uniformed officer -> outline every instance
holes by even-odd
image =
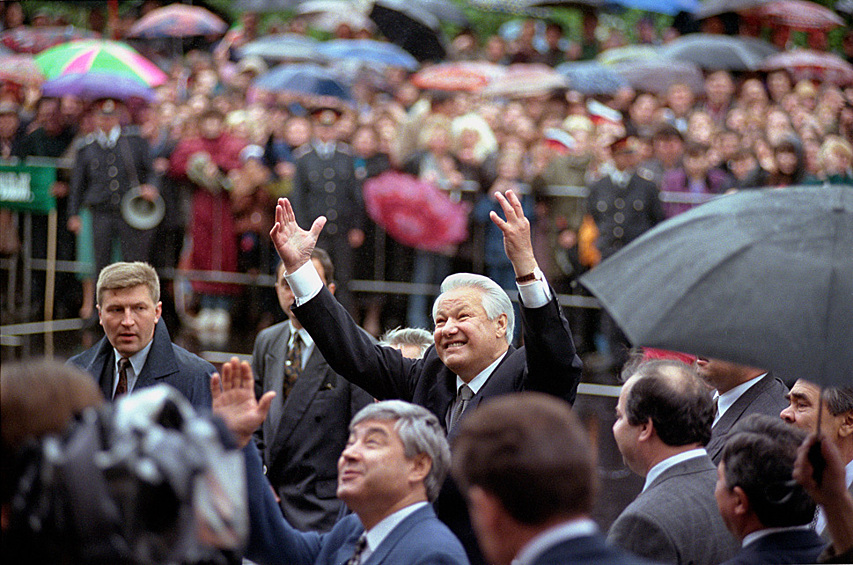
[[[114,240],[119,241],[123,261],[149,261],[155,229],[139,230],[126,223],[121,213],[122,198],[134,187],[140,187],[142,197],[152,201],[159,197],[156,187],[147,183],[153,177],[151,160],[147,141],[137,133],[121,127],[120,122],[123,105],[116,99],[100,99],[93,104],[95,131],[87,136],[84,144],[78,152],[72,174],[68,210],[68,230],[78,235],[81,227],[79,212],[83,207],[91,209],[96,273],[112,262],[111,257]]]
[[[591,185],[586,206],[600,232],[596,244],[603,260],[614,254],[643,233],[665,219],[664,211],[659,196],[659,189],[647,171],[636,172],[637,156],[633,137],[623,136],[613,140],[609,146],[612,160],[609,172]],[[610,317],[605,312],[602,316],[602,330],[608,340],[613,364],[619,368],[627,359],[628,340]]]
[[[348,287],[354,268],[354,250],[364,243],[364,227],[366,219],[360,183],[356,177],[353,152],[349,146],[337,140],[335,126],[342,113],[338,108],[320,105],[309,112],[313,120],[313,139],[294,152],[295,168],[291,198],[299,225],[308,228],[316,217],[322,215],[328,219],[317,245],[328,251],[336,267],[339,301],[353,314],[355,309],[354,301]]]

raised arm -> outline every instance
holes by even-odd
[[[491,221],[503,232],[505,252],[512,264],[517,278],[532,274],[538,266],[534,255],[529,220],[525,217],[522,205],[518,197],[513,190],[508,190],[505,195],[498,192],[495,195],[507,220],[503,220],[494,210],[490,214]]]
[[[240,447],[246,446],[257,428],[262,424],[269,410],[272,400],[277,394],[273,391],[266,392],[258,401],[255,395],[253,377],[251,367],[248,362],[240,362],[237,357],[233,357],[230,361],[223,364],[221,376],[218,372],[213,374],[210,382],[214,413],[222,418],[237,440]]]
[[[322,216],[315,219],[309,232],[298,226],[294,212],[290,202],[287,198],[280,198],[277,203],[275,215],[275,224],[270,232],[270,236],[277,251],[284,264],[287,273],[292,273],[309,261],[318,238],[326,222],[326,218]]]

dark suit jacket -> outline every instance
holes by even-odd
[[[605,544],[604,537],[598,534],[563,541],[546,550],[534,561],[532,565],[564,565],[568,564],[581,565],[650,565],[652,562],[633,555],[618,548]]]
[[[781,411],[789,405],[785,397],[789,390],[779,379],[767,374],[754,385],[745,391],[729,408],[712,429],[711,439],[707,445],[706,450],[714,463],[718,464],[722,456],[722,451],[731,429],[737,422],[749,415],[757,413],[778,417]]]
[[[629,552],[665,563],[704,565],[715,565],[731,557],[738,551],[739,543],[726,528],[719,513],[714,493],[717,476],[716,468],[708,457],[703,456],[678,463],[661,474],[623,511],[610,528],[607,540]]]
[[[251,534],[245,556],[261,565],[342,565],[352,556],[357,539],[364,529],[357,516],[352,514],[341,519],[329,533],[300,532],[289,525],[282,516],[263,475],[257,450],[251,442],[245,450]],[[415,511],[394,528],[363,565],[400,565],[405,564],[468,565],[464,549],[447,527],[438,520],[431,506],[428,505]]]
[[[813,530],[796,530],[792,531],[773,533],[761,538],[743,548],[731,559],[727,561],[722,565],[746,565],[810,563],[817,563],[820,555],[826,544]]]
[[[333,369],[378,399],[400,399],[421,405],[433,412],[443,426],[448,409],[456,395],[456,375],[445,366],[432,345],[421,360],[405,359],[398,350],[373,344],[330,293],[324,287],[317,296],[293,310]],[[462,418],[488,398],[519,391],[530,390],[552,394],[570,403],[574,401],[581,374],[581,362],[576,354],[568,323],[562,314],[553,289],[551,302],[539,308],[522,308],[521,317],[525,347],[511,348],[484,385],[471,400]],[[447,480],[436,504],[438,515],[463,542],[473,563],[481,561],[478,547],[471,528],[465,503],[452,481]],[[452,428],[447,435],[452,440],[455,432]]]
[[[349,423],[357,411],[371,402],[372,397],[334,372],[315,346],[292,390],[284,402],[281,395],[286,357],[292,329],[290,322],[286,321],[259,332],[255,343],[252,362],[257,397],[270,390],[278,392],[272,403],[270,411],[259,432],[268,478],[281,499],[280,505],[287,521],[301,531],[329,531],[337,520],[342,504],[336,497],[337,475],[337,461],[347,441]]]
[[[163,383],[173,386],[185,396],[196,409],[210,410],[212,402],[210,387],[210,377],[215,370],[212,364],[172,343],[165,324],[162,317],[156,325],[151,349],[142,370],[137,378],[134,390]],[[114,350],[106,336],[91,348],[69,359],[68,363],[76,366],[89,373],[98,381],[105,398],[110,399],[112,395],[112,386],[114,375]]]

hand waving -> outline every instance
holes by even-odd
[[[222,374],[214,373],[211,379],[211,389],[213,400],[213,411],[224,420],[227,426],[235,436],[240,447],[245,446],[250,440],[253,433],[263,422],[269,410],[271,402],[276,393],[272,391],[265,393],[260,400],[256,400],[254,389],[254,381],[251,368],[248,362],[240,362],[238,358],[234,357],[229,361],[222,366]]]
[[[290,201],[286,198],[280,198],[277,203],[275,217],[275,224],[270,232],[270,236],[277,251],[284,264],[287,273],[292,273],[304,264],[309,261],[318,238],[326,222],[326,218],[322,215],[316,219],[311,227],[310,231],[306,231],[298,226]]]
[[[533,251],[529,221],[524,215],[520,200],[513,190],[507,190],[505,195],[498,192],[494,195],[502,208],[506,218],[506,222],[494,211],[490,213],[490,218],[503,233],[505,251],[515,270],[516,276],[522,276],[532,273],[537,266]]]

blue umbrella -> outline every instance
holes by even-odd
[[[112,98],[124,100],[135,97],[150,101],[154,98],[154,92],[152,88],[133,78],[97,71],[91,71],[86,73],[69,73],[44,82],[41,87],[44,96],[52,97],[73,96],[85,100],[94,100],[100,98]]]
[[[350,91],[329,69],[311,63],[296,63],[292,64],[281,65],[258,77],[253,83],[255,87],[264,90],[282,92],[290,92],[296,94],[334,97],[349,102],[353,101]]]
[[[257,56],[269,61],[299,60],[320,62],[324,59],[318,52],[319,42],[311,37],[297,34],[286,33],[262,37],[246,44],[237,50],[240,57]]]
[[[596,61],[585,61],[583,62],[568,62],[557,66],[555,70],[564,76],[569,80],[569,87],[585,95],[611,95],[630,85],[623,77],[611,68]]]
[[[338,60],[342,59],[355,60],[370,65],[397,67],[412,71],[416,70],[419,65],[417,60],[405,50],[394,44],[367,39],[355,40],[339,39],[321,43],[318,47],[319,52],[330,60]]]
[[[699,0],[608,0],[608,4],[619,6],[626,8],[631,8],[645,11],[670,15],[675,15],[682,12],[694,13],[698,11],[701,5]]]

